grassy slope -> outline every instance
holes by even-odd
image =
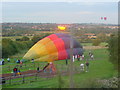
[[[77,74],[74,75],[74,81],[75,87],[86,88],[84,87],[89,87],[89,88],[93,87],[97,87],[99,86],[94,86],[97,84],[93,81],[95,81],[95,79],[100,79],[109,78],[113,76],[117,75],[117,70],[116,72],[113,68],[113,66],[108,60],[108,53],[106,49],[100,49],[96,50],[92,50],[94,53],[95,59],[94,61],[90,61],[90,67],[89,72],[84,72]],[[57,88],[59,87],[58,84],[59,86],[58,81],[58,77],[55,77],[49,80],[44,81],[40,81],[29,83],[18,85],[11,85],[5,86],[3,87],[12,88]],[[69,76],[62,76],[62,87],[66,88],[69,87]],[[61,68],[59,67],[60,65],[61,64],[65,64],[65,61],[56,61],[55,63],[58,68]],[[82,61],[80,62],[77,61],[75,62],[74,63],[75,66],[79,66],[81,62],[82,63],[85,63],[85,61]],[[85,54],[85,55],[87,59],[88,52],[86,49]]]

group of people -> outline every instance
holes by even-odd
[[[4,65],[5,64],[5,60],[2,58],[1,57],[0,65]],[[10,58],[7,58],[7,62],[10,62]]]
[[[83,71],[85,70],[85,65],[86,67],[86,72],[90,71],[89,70],[89,62],[87,60],[85,64],[81,63],[80,66],[80,70]]]
[[[13,70],[13,74],[14,76],[19,75],[21,75],[20,68],[19,70],[16,66]]]
[[[85,60],[85,58],[84,53],[82,56],[78,55],[73,55],[73,62],[76,60],[80,61],[81,60]],[[91,60],[94,60],[94,56],[92,52],[90,50],[89,52],[89,56]]]
[[[6,60],[2,58],[1,57],[0,64],[0,65],[4,65],[6,61],[7,60],[7,62],[11,62],[11,59],[9,58],[6,59]],[[14,62],[17,63],[21,64],[25,61],[22,59],[23,60],[17,59],[19,60],[14,59]]]
[[[92,52],[90,50],[89,52],[89,56],[91,60],[94,60],[94,56]]]
[[[73,55],[73,62],[76,60],[81,61],[79,60],[84,60],[84,53],[82,56],[78,55]]]
[[[53,64],[52,62],[49,62],[41,71],[47,72],[49,69],[50,74],[51,73],[56,71],[56,69]],[[85,70],[85,65],[86,67],[86,71],[87,73],[89,68],[89,64],[88,59],[85,64],[83,63],[80,64],[80,68],[82,72],[83,71]],[[84,56],[85,58],[84,53],[82,56],[78,55],[73,55],[73,62],[76,60],[81,61],[79,60],[84,60],[85,59]],[[15,67],[13,70],[14,76],[18,75],[16,74],[21,75],[20,70],[17,70],[19,69]],[[90,51],[89,50],[89,55],[92,60],[94,59],[93,53]],[[23,60],[18,59],[16,62],[17,63],[19,63],[22,67]],[[40,72],[40,68],[38,66],[37,68],[37,72]],[[4,59],[2,59],[2,65],[4,65]],[[68,59],[66,59],[66,66],[68,63]],[[7,58],[7,61],[10,62],[10,58]],[[32,62],[34,62],[34,59],[31,59]]]

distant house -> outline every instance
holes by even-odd
[[[96,39],[97,38],[96,34],[92,33],[85,33],[84,36],[86,36],[90,39]]]
[[[106,36],[110,37],[112,33],[108,33],[110,34],[106,34]]]

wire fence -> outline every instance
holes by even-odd
[[[62,65],[59,67],[62,67],[58,69],[56,73],[50,73],[48,70],[45,74],[45,72],[41,72],[37,73],[36,71],[36,73],[26,74],[14,76],[4,77],[5,79],[5,83],[2,84],[5,85],[15,85],[27,83],[30,83],[38,81],[48,81],[48,80],[53,78],[53,77],[61,75],[62,76],[69,75],[70,71],[70,70],[69,66]],[[73,70],[74,72],[73,71],[74,75],[76,73],[80,73],[84,71],[82,70],[81,69],[81,68],[77,66],[74,66]]]
[[[20,84],[29,83],[37,81],[41,81],[50,79],[49,73],[47,76],[47,74],[45,75],[40,75],[37,73],[33,73],[35,74],[29,74],[17,76],[13,76],[5,77],[5,83],[1,83],[4,85],[16,85]],[[51,77],[51,79],[52,79],[52,78]]]
[[[24,63],[22,64],[16,64],[12,65],[2,66],[2,71],[3,75],[5,73],[13,73],[13,69],[16,67],[23,72],[23,71],[30,70],[36,70],[38,66],[40,69],[43,69],[44,65],[45,67],[45,62],[44,64],[42,63],[32,63],[26,64],[28,63]],[[80,63],[82,61],[86,61],[87,60],[91,61],[92,59],[88,58],[83,59],[85,60],[80,60]],[[101,60],[101,58],[94,58],[93,60]],[[63,66],[66,66],[64,65],[58,65],[61,66],[60,68],[63,68]],[[56,66],[58,66],[57,64]],[[77,60],[76,59],[76,61],[77,61]]]

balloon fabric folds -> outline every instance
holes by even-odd
[[[57,60],[61,60],[70,59],[70,42],[71,36],[67,34],[61,33],[55,33],[57,34],[52,34],[46,37],[39,41],[24,55],[23,59],[27,59],[29,60],[34,59],[36,61],[41,61],[52,62]],[[80,55],[80,57],[83,53],[83,47],[81,46],[79,42],[77,42],[74,38],[73,41],[73,54],[76,55]]]

